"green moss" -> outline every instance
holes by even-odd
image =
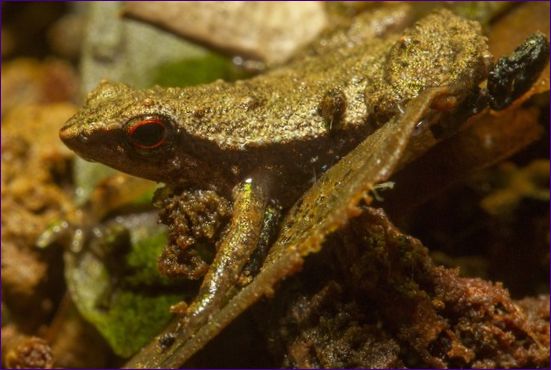
[[[168,309],[169,306],[176,303],[181,299],[181,295],[167,294],[156,296],[148,296],[128,291],[120,291],[112,298],[110,307],[108,311],[101,313],[98,311],[91,320],[97,327],[117,355],[125,358],[129,357],[151,340],[169,320],[171,315]]]
[[[155,83],[162,86],[179,86],[184,87],[207,83],[220,79],[231,81],[247,77],[247,73],[239,69],[228,59],[212,53],[210,53],[204,56],[173,62],[166,63],[160,66],[156,71],[154,79]]]
[[[127,266],[134,272],[125,278],[125,282],[133,286],[138,285],[146,285],[150,286],[160,283],[164,285],[169,284],[168,279],[162,278],[159,273],[157,267],[157,261],[163,249],[167,244],[167,236],[165,230],[160,228],[157,232],[141,235],[133,235],[132,246],[130,251],[125,258]]]
[[[178,284],[161,277],[157,270],[157,260],[167,242],[166,229],[157,224],[155,215],[139,215],[120,216],[114,223],[105,225],[102,231],[91,239],[84,254],[66,254],[67,281],[72,298],[83,317],[96,327],[117,355],[127,358],[136,352],[164,327],[171,317],[169,307],[187,297],[185,288],[178,289]]]

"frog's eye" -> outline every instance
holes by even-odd
[[[127,126],[127,133],[129,142],[134,146],[140,149],[153,149],[159,147],[166,141],[170,123],[168,118],[161,116],[149,116],[145,117],[141,117],[130,120]]]

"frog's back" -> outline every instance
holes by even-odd
[[[268,145],[280,145],[338,135],[344,132],[370,126],[370,130],[363,129],[362,133],[372,131],[399,112],[401,106],[428,87],[447,85],[459,95],[469,91],[485,77],[489,55],[485,38],[478,23],[462,19],[447,11],[440,11],[421,20],[401,36],[395,35],[346,43],[339,48],[332,47],[329,53],[324,54],[321,47],[311,54],[307,53],[287,66],[276,69],[254,78],[233,83],[220,82],[182,90],[177,99],[182,102],[180,116],[185,118],[183,124],[190,134],[215,143],[220,148],[232,150],[247,150]]]

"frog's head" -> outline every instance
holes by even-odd
[[[67,122],[60,132],[61,140],[84,159],[100,162],[127,173],[156,181],[171,182],[178,178],[196,178],[198,173],[204,173],[204,164],[197,158],[179,149],[180,144],[181,130],[176,122],[177,118],[172,107],[159,97],[158,89],[142,90],[135,90],[123,84],[104,81],[88,95],[85,106]]]

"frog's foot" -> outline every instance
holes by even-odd
[[[489,73],[487,88],[490,96],[490,107],[495,110],[501,110],[505,108],[531,88],[546,65],[549,58],[549,42],[545,36],[540,33],[536,33],[525,40],[511,55],[500,58]]]
[[[162,223],[167,224],[169,231],[169,244],[160,257],[158,264],[161,274],[173,278],[180,278],[196,280],[204,276],[215,254],[214,246],[231,214],[231,202],[213,191],[207,190],[187,190],[181,193],[164,195],[163,199],[157,200],[157,206],[162,208],[159,216]]]

